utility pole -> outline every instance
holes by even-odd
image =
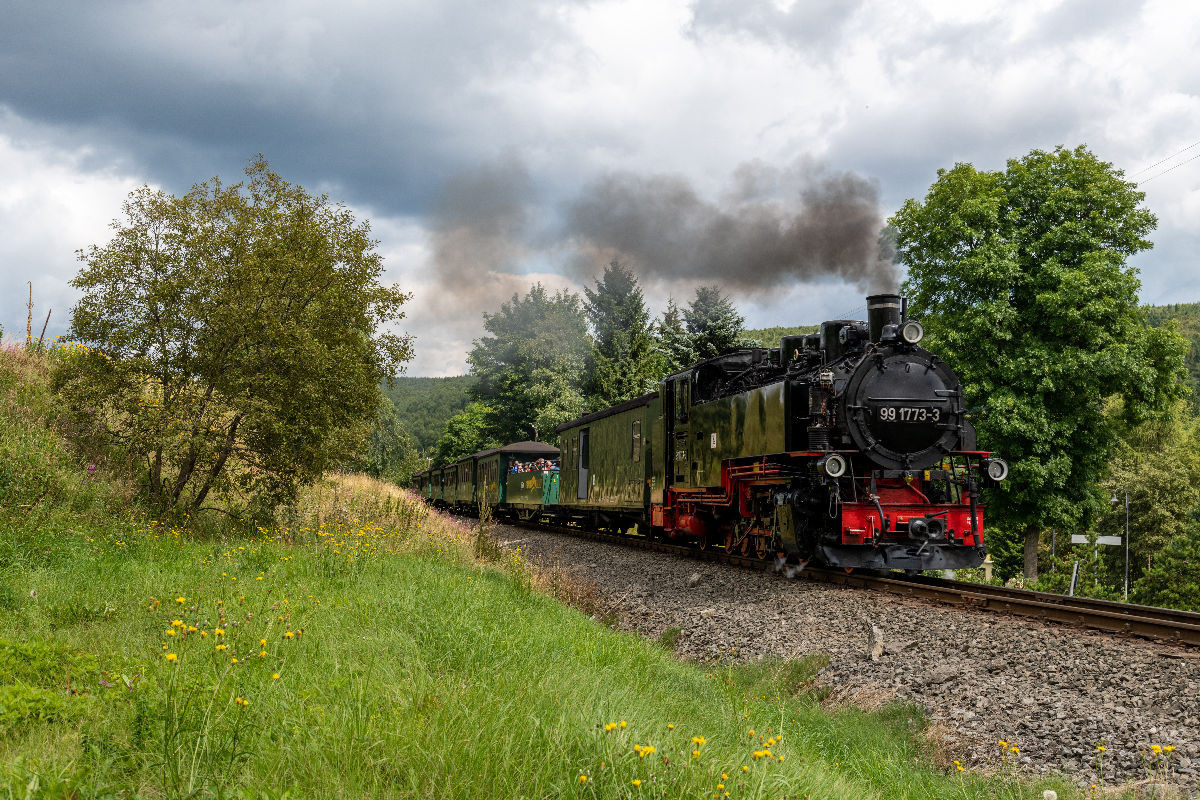
[[[27,319],[26,346],[30,344],[32,340],[32,312],[33,308],[32,295],[32,282],[28,280],[29,290],[29,297],[27,305],[28,314]]]

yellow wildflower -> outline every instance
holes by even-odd
[[[231,659],[231,663],[234,664],[238,663],[238,659],[235,657],[234,657]]]
[[[219,644],[215,646],[216,651],[223,651],[227,649],[227,646],[224,644]]]
[[[1162,747],[1156,744],[1151,746],[1151,750],[1156,754],[1162,754]]]
[[[279,673],[273,673],[272,678],[272,680],[277,680],[281,677]]]
[[[627,723],[625,720],[621,720],[618,727],[623,728],[627,727]]]
[[[181,596],[176,598],[176,601],[178,604],[182,604],[186,603],[186,597]]]
[[[703,737],[692,737],[692,742],[696,744],[701,746],[706,743],[706,739]]]
[[[1096,745],[1096,750],[1100,752],[1105,752],[1107,748],[1103,745]]]
[[[294,633],[290,631],[288,631],[283,635],[285,639],[290,639],[294,638]]]
[[[701,752],[697,749],[692,751],[692,758],[695,759],[699,757]]]
[[[616,729],[617,725],[616,723],[610,723],[605,724],[604,728],[606,732],[610,732],[615,729]]]
[[[266,658],[267,652],[263,649],[258,655],[258,657],[262,658]]]
[[[579,777],[579,783],[582,784],[586,783],[588,779],[586,775],[581,774]]]
[[[642,782],[640,779],[635,779],[631,781],[631,782],[634,787],[640,787],[640,786]]]
[[[165,631],[165,635],[170,636],[175,636],[177,632],[173,629],[168,629]]]
[[[668,724],[668,730],[672,730],[676,727],[675,726],[674,724]]]
[[[1167,746],[1163,748],[1165,752],[1169,753],[1174,751],[1176,749],[1175,746]]]
[[[225,634],[225,630],[221,628],[217,628],[214,630],[214,634],[218,636],[222,636]]]
[[[165,659],[170,662],[175,662],[178,658],[176,653],[172,653],[165,654]]]

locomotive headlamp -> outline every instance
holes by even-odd
[[[817,466],[820,472],[830,478],[839,478],[846,473],[848,466],[847,460],[844,456],[834,453],[824,457],[818,461]]]
[[[1009,466],[1006,461],[1000,458],[992,458],[987,460],[986,467],[986,473],[989,479],[998,482],[1005,480],[1009,473]]]
[[[911,345],[916,345],[923,339],[924,333],[924,328],[920,323],[914,320],[910,320],[901,324],[899,332],[902,339],[907,343]]]

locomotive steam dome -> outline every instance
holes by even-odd
[[[885,469],[925,469],[939,462],[945,453],[957,449],[962,433],[962,398],[960,385],[954,373],[939,359],[920,347],[884,345],[859,364],[842,395],[843,413],[852,442]]]

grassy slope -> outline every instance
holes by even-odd
[[[919,718],[909,709],[826,712],[806,690],[810,665],[781,662],[706,667],[677,662],[665,648],[613,631],[535,591],[537,578],[515,553],[497,552],[465,525],[430,514],[400,491],[361,479],[328,480],[309,492],[287,526],[270,530],[208,529],[208,533],[142,520],[118,483],[87,476],[41,421],[52,407],[41,364],[11,351],[0,356],[0,605],[0,796],[490,797],[769,797],[858,798],[1030,797],[1033,788],[933,767],[922,755]],[[634,745],[656,748],[642,757]]]

